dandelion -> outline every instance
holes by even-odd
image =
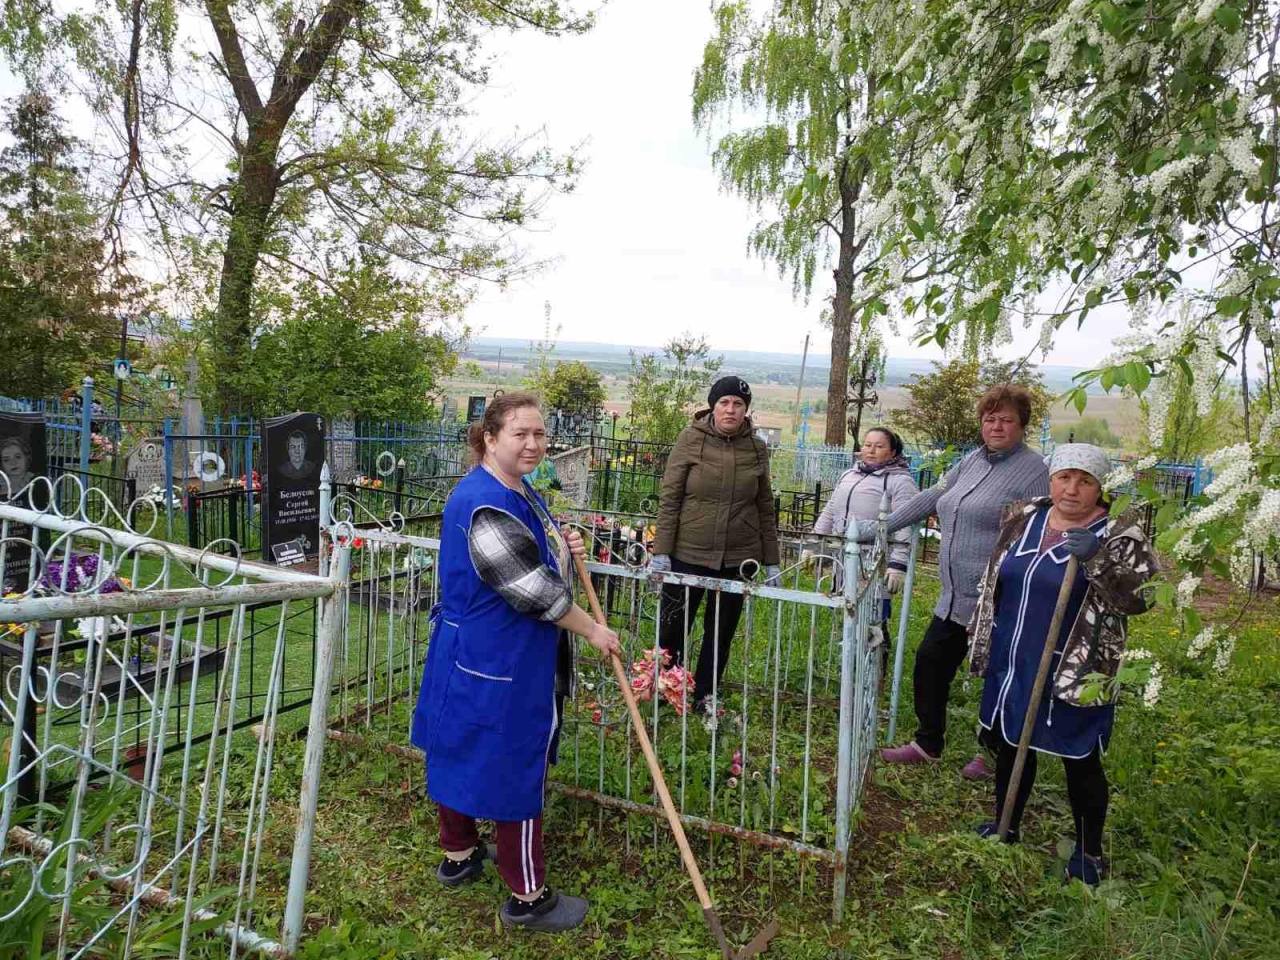
[[[735,789],[738,785],[738,780],[736,776],[731,776],[726,782],[727,787],[730,789]]]

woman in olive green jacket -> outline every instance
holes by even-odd
[[[775,580],[779,572],[779,551],[775,509],[769,474],[767,446],[756,436],[747,412],[752,397],[749,385],[738,376],[718,379],[708,395],[709,409],[698,412],[679,436],[669,456],[663,477],[656,535],[650,569],[655,575],[670,572],[725,579],[742,579],[741,566],[748,559],[765,568],[767,580]],[[743,594],[715,592],[704,610],[702,645],[694,678],[696,703],[700,707],[716,697],[743,604]],[[661,598],[659,637],[661,645],[677,664],[683,662],[689,646],[688,631],[702,601],[704,588],[664,583]]]

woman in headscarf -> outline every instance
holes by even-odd
[[[1095,885],[1107,872],[1101,843],[1110,794],[1101,759],[1113,731],[1115,692],[1104,683],[1117,675],[1125,650],[1127,618],[1149,607],[1142,587],[1156,571],[1155,559],[1141,526],[1132,515],[1109,518],[1101,487],[1111,464],[1103,451],[1091,444],[1066,444],[1055,448],[1050,465],[1049,496],[1009,505],[1005,512],[994,551],[982,579],[971,629],[971,671],[985,678],[979,721],[996,753],[996,819],[978,827],[983,836],[995,835],[1045,643],[1056,645],[1048,681],[1036,710],[1029,752],[1014,803],[1009,839],[1014,841],[1036,774],[1038,754],[1062,757],[1075,831],[1075,848],[1066,867],[1067,876]],[[1057,637],[1047,636],[1071,556],[1079,563]]]

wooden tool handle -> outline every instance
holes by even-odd
[[[1002,806],[998,829],[998,837],[1003,841],[1008,834],[1018,791],[1022,777],[1039,707],[1056,647],[1059,634],[1077,574],[1078,560],[1075,555],[1070,555],[1053,613],[1025,715],[1014,764]]]
[[[697,898],[704,911],[713,910],[710,898],[691,850],[653,748],[623,665],[615,653],[609,658],[616,680],[625,700],[636,734],[687,872],[691,878]],[[607,622],[582,557],[575,556],[574,560],[579,578],[583,584],[594,619],[602,625]]]

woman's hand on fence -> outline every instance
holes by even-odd
[[[588,556],[585,543],[581,534],[578,530],[570,528],[564,531],[563,536],[566,544],[572,556],[587,559]]]
[[[648,570],[649,574],[670,572],[672,568],[671,559],[669,555],[653,555],[649,561]]]
[[[890,567],[886,572],[885,584],[887,591],[890,595],[896,595],[902,590],[905,579],[905,572]]]
[[[781,582],[781,569],[779,565],[775,564],[771,564],[765,566],[765,585],[775,585]]]
[[[596,623],[591,631],[586,637],[588,643],[598,651],[606,659],[612,655],[620,655],[621,649],[617,634],[607,626]]]

